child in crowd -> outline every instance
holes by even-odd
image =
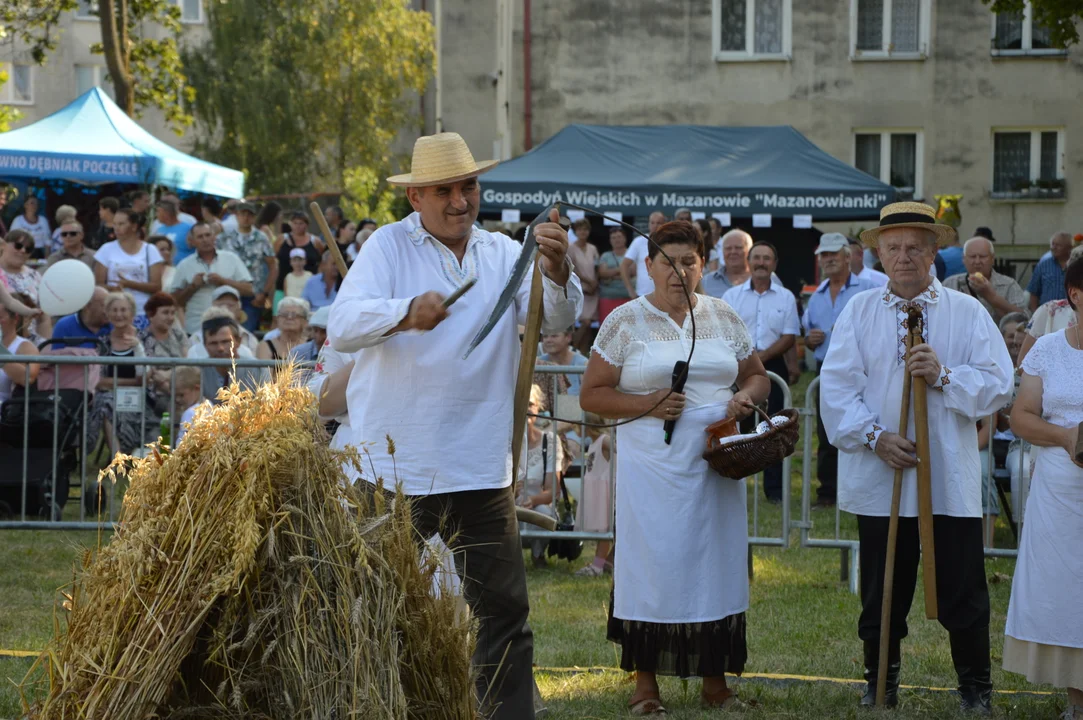
[[[179,446],[181,442],[189,424],[193,421],[196,411],[204,401],[201,392],[201,373],[199,369],[194,367],[178,367],[175,372],[176,407],[184,409],[179,420],[174,447]]]
[[[613,504],[611,473],[612,454],[610,437],[605,428],[586,426],[586,433],[591,441],[585,457],[586,462],[581,499],[578,506],[577,529],[588,532],[608,532],[612,530]],[[612,560],[613,544],[608,541],[598,541],[594,561],[576,572],[578,576],[596,577],[612,570]],[[596,426],[606,422],[594,413],[584,413],[584,421]]]
[[[313,274],[305,268],[307,257],[305,251],[301,248],[295,248],[290,251],[290,258],[291,272],[285,276],[283,290],[286,297],[301,298],[305,286]]]

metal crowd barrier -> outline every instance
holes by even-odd
[[[139,442],[134,450],[141,450],[147,437],[148,421],[144,406],[147,398],[148,368],[167,368],[170,373],[168,408],[171,421],[171,436],[175,434],[180,417],[176,403],[176,367],[276,368],[284,364],[280,361],[250,359],[224,360],[205,358],[177,358],[47,355],[24,359],[5,358],[6,363],[39,364],[42,370],[52,366],[56,385],[61,384],[60,368],[71,366],[83,368],[80,388],[54,387],[54,390],[78,390],[81,398],[78,409],[61,408],[61,393],[54,391],[46,397],[52,401],[52,446],[30,443],[31,415],[31,393],[22,391],[8,402],[22,402],[22,438],[14,437],[10,429],[4,428],[0,441],[0,457],[5,469],[0,486],[10,488],[12,472],[21,472],[21,489],[16,507],[9,508],[18,519],[0,520],[0,529],[49,529],[64,530],[103,529],[113,526],[118,518],[121,497],[115,484],[102,485],[97,477],[88,480],[87,468],[89,457],[98,447],[88,448],[87,436],[94,388],[90,387],[91,368],[95,366],[112,368],[101,376],[116,381],[120,367],[143,367],[139,385],[113,389],[114,396],[111,429],[113,438],[117,439],[118,416],[123,413],[140,413]],[[31,453],[40,461],[48,449],[52,461],[34,463],[39,473],[47,466],[50,470],[45,481],[32,483],[45,506],[38,514],[40,519],[29,518],[27,512]],[[63,467],[72,461],[72,451],[79,468],[79,520],[62,520],[63,509],[73,497],[68,489],[73,468]],[[62,431],[67,437],[72,426],[61,427],[62,420],[79,421],[78,438],[61,439]],[[100,508],[105,516],[96,521],[87,518]],[[300,368],[312,367],[313,363],[295,363]],[[93,501],[89,503],[87,493],[94,493]],[[111,459],[113,451],[106,449]]]
[[[840,579],[848,581],[851,592],[858,593],[858,566],[860,545],[856,537],[843,537],[840,508],[834,505],[833,536],[829,538],[817,538],[812,535],[814,524],[812,517],[812,475],[816,462],[812,440],[816,425],[818,393],[821,378],[815,377],[806,390],[805,407],[799,410],[803,418],[802,437],[802,489],[801,520],[793,523],[793,527],[800,530],[800,547],[840,549]],[[993,524],[983,525],[983,543],[986,557],[1016,557],[1018,553],[1018,534],[1021,530],[1027,492],[1029,487],[1029,469],[1026,462],[1030,445],[1019,440],[1017,487],[1012,487],[1010,508],[1001,505],[1001,515],[1009,513],[1016,526],[1013,530],[1016,540],[1014,548],[993,547]],[[1010,469],[995,468],[995,457],[992,451],[995,415],[985,420],[991,428],[985,469],[991,481],[987,482],[985,505],[997,494],[997,481],[1010,480]]]
[[[751,564],[751,550],[753,546],[789,547],[789,534],[786,529],[790,526],[790,496],[791,458],[787,457],[783,462],[782,511],[781,528],[778,536],[760,536],[760,504],[759,490],[762,482],[762,472],[754,477],[750,487],[751,505],[749,536],[750,568]],[[536,368],[537,373],[551,375],[551,397],[557,398],[557,411],[549,410],[551,415],[568,418],[568,408],[579,413],[576,401],[561,402],[558,390],[558,375],[581,375],[585,368],[581,366],[551,366],[541,365]],[[554,531],[535,530],[530,528],[521,530],[521,537],[526,540],[543,539],[615,540],[614,524],[611,520],[609,532]],[[792,396],[786,382],[776,374],[768,372],[770,380],[781,387],[783,392],[783,407],[791,407]],[[615,462],[610,462],[610,490],[612,506],[615,512]],[[610,438],[611,458],[616,458],[619,452],[613,428],[606,431]],[[581,443],[578,460],[585,476],[585,449]],[[554,488],[554,508],[559,501],[559,488]],[[555,428],[549,427],[548,431],[555,442]],[[581,491],[579,501],[584,499]]]

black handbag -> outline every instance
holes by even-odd
[[[569,495],[562,472],[555,473],[559,480],[561,491],[561,500],[555,505],[558,513],[557,532],[569,532],[575,530],[575,510]],[[582,555],[583,545],[582,540],[562,539],[555,539],[550,541],[547,550],[548,557],[556,557],[571,561],[578,559]],[[548,446],[548,435],[544,435],[542,449],[543,457],[543,472],[548,466],[547,462]]]

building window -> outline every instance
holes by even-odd
[[[4,63],[1,70],[6,74],[7,80],[0,89],[0,102],[7,104],[22,105],[30,105],[34,103],[33,88],[33,66],[28,64]]]
[[[94,0],[78,0],[78,4],[76,10],[76,19],[98,20],[98,3]]]
[[[173,0],[181,10],[181,22],[188,23],[198,24],[203,22],[202,0]]]
[[[923,58],[927,55],[931,9],[929,0],[851,0],[851,58],[881,58],[910,59]]]
[[[1053,47],[1049,28],[1033,23],[1033,8],[1027,1],[1023,13],[1000,13],[993,16],[992,54],[997,55],[1065,55],[1066,49]]]
[[[715,59],[719,61],[766,60],[788,60],[791,50],[791,0],[713,0],[712,10]]]
[[[75,65],[76,94],[80,96],[94,87],[99,87],[111,98],[113,98],[113,88],[107,77],[107,67],[98,65]]]
[[[923,135],[919,130],[878,130],[860,130],[855,132],[854,151],[854,167],[894,187],[899,200],[922,199],[922,179]]]
[[[1062,164],[1064,149],[1064,130],[1021,130],[995,131],[993,137],[993,186],[992,197],[1004,199],[1062,199],[1066,196]]]

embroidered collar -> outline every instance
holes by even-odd
[[[425,229],[421,222],[420,213],[414,212],[403,220],[407,235],[412,243],[419,246],[423,244],[426,238],[430,239],[434,242],[439,242],[434,236]],[[471,226],[471,236],[467,244],[468,248],[475,243],[488,244],[492,242],[492,234],[479,228],[475,225]]]
[[[858,284],[858,278],[851,272],[847,278],[846,283],[841,290],[845,290],[855,286]],[[821,293],[826,292],[830,283],[830,279],[824,279],[816,292]]]
[[[943,295],[943,288],[939,280],[933,278],[929,286],[912,300],[907,300],[898,296],[891,291],[889,286],[885,286],[881,299],[884,305],[888,307],[894,307],[900,304],[906,305],[912,303],[921,306],[928,304],[936,304]]]

